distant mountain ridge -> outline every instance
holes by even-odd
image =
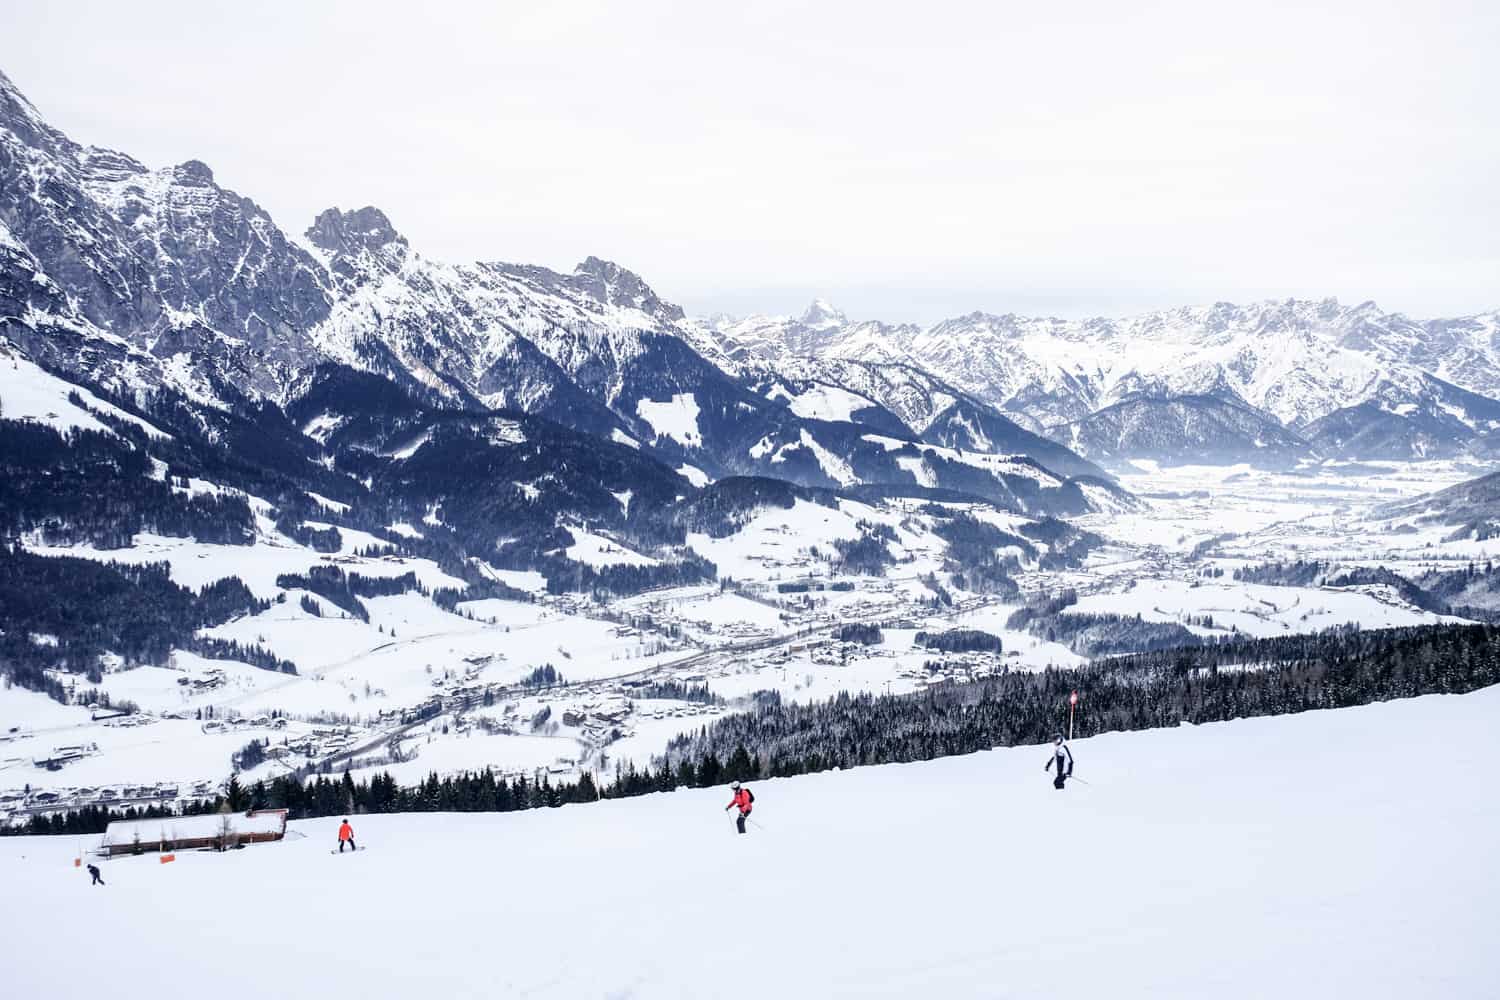
[[[1262,413],[1305,442],[1305,457],[1424,457],[1441,454],[1494,452],[1494,432],[1500,429],[1491,405],[1500,395],[1500,312],[1421,322],[1367,303],[1352,307],[1328,299],[1269,301],[1240,306],[1226,303],[1153,312],[1125,319],[1061,320],[975,312],[925,327],[850,321],[824,302],[800,317],[713,318],[704,322],[721,351],[741,363],[787,365],[815,343],[819,360],[915,365],[1030,428],[1097,459],[1119,457],[1116,448],[1102,449],[1077,428],[1096,414],[1133,399],[1175,400],[1178,412],[1214,400]],[[1183,439],[1183,451],[1198,453],[1205,441]],[[1170,427],[1154,436],[1171,452]],[[1383,430],[1366,432],[1363,428],[1378,421]],[[1330,417],[1344,429],[1331,434]]]

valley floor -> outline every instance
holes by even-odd
[[[217,999],[435,997],[635,998],[776,997],[1493,997],[1500,989],[1492,943],[1500,929],[1500,862],[1491,845],[1500,814],[1489,776],[1500,762],[1500,686],[1460,697],[1435,696],[1337,711],[1095,737],[1075,743],[1078,781],[1057,793],[1042,770],[1047,749],[1013,748],[936,761],[758,782],[752,834],[735,836],[720,788],[522,813],[353,817],[363,852],[331,857],[337,818],[294,824],[293,840],[225,854],[185,853],[169,866],[150,856],[102,863],[107,887],[93,887],[71,858],[98,838],[0,839],[6,994],[21,997],[146,999],[203,990]]]

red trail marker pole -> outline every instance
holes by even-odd
[[[1068,739],[1071,741],[1073,737],[1074,727],[1074,711],[1079,698],[1078,693],[1074,691],[1070,694],[1069,703],[1069,722]]]

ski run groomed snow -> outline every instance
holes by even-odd
[[[153,998],[207,993],[216,999],[417,997],[640,998],[924,997],[1475,998],[1499,996],[1500,864],[1492,844],[1500,819],[1492,774],[1500,758],[1500,687],[1461,696],[1432,696],[1359,708],[1081,739],[1073,743],[1078,778],[1058,793],[1043,770],[1049,749],[1025,746],[936,761],[758,782],[752,832],[738,837],[726,812],[727,787],[520,813],[352,816],[361,853],[332,858],[339,818],[295,823],[287,841],[224,854],[184,853],[165,866],[154,856],[100,862],[107,885],[94,888],[72,859],[99,837],[0,839],[4,995],[18,998]]]

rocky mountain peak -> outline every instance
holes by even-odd
[[[329,208],[319,214],[304,235],[317,247],[335,256],[355,256],[362,250],[377,252],[393,244],[405,248],[408,244],[406,238],[396,231],[387,216],[379,208],[368,206],[345,213],[336,207]]]
[[[621,275],[636,276],[616,263],[602,259],[596,256],[591,255],[576,266],[575,273],[582,275],[590,275],[606,281],[617,281]]]
[[[358,287],[379,274],[394,274],[400,271],[407,257],[408,241],[394,227],[386,215],[378,208],[368,206],[347,212],[334,207],[322,211],[304,234],[310,244],[328,255],[327,265],[340,284],[347,288]]]
[[[214,175],[210,167],[201,161],[197,160],[188,160],[173,168],[173,179],[176,184],[188,187],[209,187],[214,185]]]
[[[680,307],[662,300],[646,282],[633,272],[614,263],[591,255],[576,266],[574,274],[588,294],[601,303],[627,308],[633,308],[667,321],[682,321],[686,316]]]
[[[841,327],[847,324],[847,316],[841,311],[822,298],[815,298],[798,320],[802,325],[812,327]]]
[[[594,433],[629,432],[634,443],[685,441],[658,429],[648,414],[700,412],[704,472],[783,472],[817,484],[838,480],[800,439],[802,413],[760,402],[738,379],[750,372],[763,384],[789,385],[771,366],[827,365],[804,373],[844,393],[796,389],[808,420],[851,415],[849,395],[875,400],[886,416],[946,447],[1012,449],[1064,471],[1071,460],[1017,434],[1008,417],[1111,456],[1122,455],[1119,432],[1141,426],[1143,455],[1249,455],[1279,427],[1327,456],[1500,452],[1500,322],[1494,314],[1423,323],[1364,304],[1350,308],[1331,300],[1286,300],[1185,307],[1118,319],[1067,319],[974,313],[926,327],[851,320],[823,298],[796,317],[781,315],[691,324],[634,272],[592,255],[567,274],[522,264],[447,265],[416,254],[379,208],[327,209],[306,230],[310,255],[250,199],[220,187],[200,160],[151,171],[124,153],[80,145],[47,124],[7,78],[0,76],[0,335],[55,363],[115,372],[116,386],[173,386],[197,396],[281,395],[290,375],[319,360],[336,360],[462,401],[525,409]],[[818,447],[875,464],[904,484],[912,475],[854,431],[821,428]],[[783,450],[755,455],[745,447],[768,433]],[[770,421],[747,439],[742,421]]]

